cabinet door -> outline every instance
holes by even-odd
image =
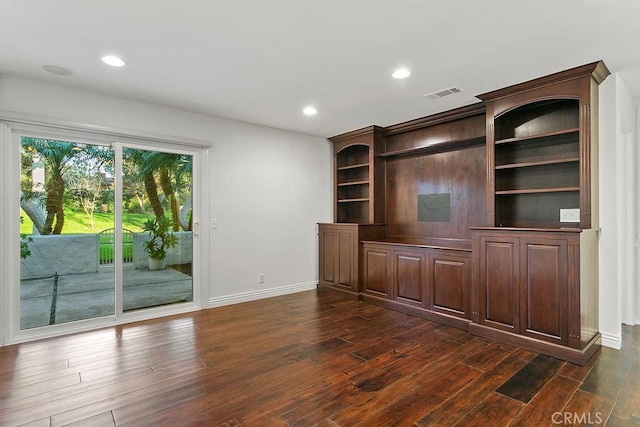
[[[354,230],[345,230],[339,229],[337,232],[337,257],[336,261],[337,265],[337,285],[348,288],[353,291],[357,291],[357,241]]]
[[[319,280],[322,285],[335,285],[337,282],[336,272],[337,248],[337,232],[335,228],[320,226],[319,233]]]
[[[373,245],[364,244],[364,257],[363,261],[364,267],[364,292],[368,294],[380,297],[388,298],[390,293],[389,288],[391,268],[391,250]]]
[[[480,239],[480,281],[480,323],[494,328],[516,333],[520,330],[519,319],[519,294],[518,290],[519,274],[519,238],[483,236]]]
[[[400,302],[423,307],[426,293],[426,256],[425,252],[420,250],[406,251],[399,251],[395,250],[393,253],[394,260],[393,279],[393,298]]]
[[[464,318],[470,318],[469,289],[470,285],[469,262],[469,257],[466,255],[453,254],[436,251],[429,254],[429,299],[428,308],[433,311]]]
[[[568,341],[567,301],[568,297],[567,287],[568,279],[567,263],[568,251],[568,245],[566,240],[521,238],[521,268],[520,291],[521,323],[521,334],[539,339],[566,345]]]
[[[319,229],[319,282],[324,285],[337,286],[353,292],[357,292],[358,282],[358,268],[357,247],[358,241],[356,229],[352,227],[328,225],[322,224]]]

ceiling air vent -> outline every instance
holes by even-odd
[[[456,86],[449,88],[424,95],[424,97],[435,100],[463,92],[465,91],[461,88]]]

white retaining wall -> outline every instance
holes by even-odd
[[[25,259],[21,259],[21,279],[31,279],[52,276],[58,273],[59,275],[89,273],[98,271],[99,264],[98,245],[98,234],[71,234],[69,235],[31,235],[33,241],[28,243],[31,255]]]
[[[21,280],[41,278],[57,275],[79,274],[97,272],[99,267],[99,256],[98,249],[99,245],[98,234],[77,234],[73,235],[48,235],[44,236],[36,235],[31,236],[34,241],[27,243],[32,254],[25,259],[21,259],[21,271],[20,276]],[[178,242],[175,247],[168,249],[167,265],[183,264],[192,262],[192,232],[175,232]],[[134,233],[134,268],[148,268],[148,256],[144,249],[144,244],[148,239],[148,233]]]

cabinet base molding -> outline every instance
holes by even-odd
[[[324,292],[333,293],[341,296],[348,300],[352,300],[356,301],[361,300],[359,294],[347,289],[344,289],[336,286],[328,285],[318,284],[317,288],[317,292]]]
[[[584,366],[589,359],[597,352],[601,345],[601,336],[599,332],[581,349],[576,349],[515,334],[474,323],[470,323],[468,331],[472,334],[491,339],[563,360],[576,364]]]
[[[371,295],[361,294],[360,298],[364,302],[379,306],[428,320],[438,323],[454,327],[467,331],[470,323],[469,319],[463,319],[435,312],[422,308],[383,298],[379,298]]]
[[[389,309],[449,326],[468,331],[469,329],[470,320],[456,317],[434,312],[420,307],[413,306],[379,297],[350,291],[333,286],[318,284],[317,289],[318,293],[326,292],[341,296],[346,299],[354,301],[360,301]]]

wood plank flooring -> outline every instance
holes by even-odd
[[[623,350],[601,349],[584,368],[469,334],[463,331],[360,302],[347,300],[335,295],[311,291],[30,343],[0,348],[0,426],[28,425],[33,426],[163,426],[392,426],[499,426],[602,425],[623,426],[640,425],[640,327],[624,327]]]

